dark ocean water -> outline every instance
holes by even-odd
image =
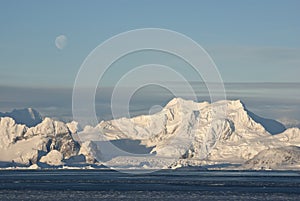
[[[265,171],[261,172],[237,171],[197,171],[193,170],[175,171],[160,171],[147,174],[140,172],[137,174],[131,174],[108,170],[6,170],[0,171],[0,201],[11,200],[70,200],[74,201],[85,200],[253,200],[300,200],[300,172],[290,171]]]

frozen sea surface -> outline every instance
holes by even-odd
[[[0,172],[0,200],[65,200],[79,201],[82,200],[185,200],[300,200],[300,172],[290,171],[265,171],[261,172],[231,171],[197,171],[193,170],[175,171],[160,171],[149,174],[143,174],[143,171],[138,174],[127,174],[115,171],[107,170],[4,170]]]

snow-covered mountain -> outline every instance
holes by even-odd
[[[15,120],[9,117],[0,117],[0,160],[5,166],[10,165],[30,165],[39,163],[41,159],[49,154],[51,155],[53,160],[53,155],[52,150],[55,150],[61,153],[63,159],[68,159],[73,156],[76,156],[80,148],[78,142],[74,141],[68,126],[62,122],[56,121],[49,118],[45,118],[41,123],[34,127],[29,128],[25,125],[16,123]],[[45,163],[50,165],[53,163],[51,162]]]
[[[20,164],[59,165],[67,164],[71,161],[79,161],[92,164],[97,161],[107,166],[117,168],[174,168],[186,166],[201,166],[207,168],[225,167],[230,168],[259,169],[279,169],[287,166],[286,158],[289,152],[292,159],[288,163],[289,169],[298,169],[300,164],[298,146],[300,146],[300,130],[296,128],[285,129],[283,125],[276,121],[260,117],[247,110],[242,102],[238,100],[234,101],[225,100],[212,103],[205,102],[199,103],[179,98],[174,98],[162,110],[155,114],[138,116],[133,118],[123,118],[100,122],[96,127],[87,126],[79,133],[76,122],[65,123],[46,118],[39,124],[30,128],[24,125],[18,124],[12,119],[7,117],[0,119],[0,153],[0,161],[13,161]],[[267,166],[264,161],[269,161],[273,152],[280,152],[276,165]]]
[[[42,117],[39,113],[39,112],[31,108],[27,108],[23,109],[14,109],[14,110],[10,112],[2,113],[0,111],[0,117],[10,117],[14,119],[16,123],[20,124],[24,124],[29,127],[35,126],[40,123],[42,122]]]
[[[172,168],[177,167],[195,165],[236,164],[242,164],[256,155],[261,151],[266,149],[292,145],[296,146],[300,146],[300,133],[299,129],[288,130],[284,132],[285,128],[282,124],[276,121],[262,118],[254,114],[247,110],[241,101],[220,101],[211,104],[207,102],[198,103],[191,101],[175,98],[168,103],[161,111],[155,114],[135,117],[130,119],[124,118],[102,122],[95,128],[93,132],[103,133],[106,138],[110,140],[125,139],[140,140],[142,145],[146,147],[153,147],[151,153],[155,154],[155,157],[151,156],[125,156],[123,155],[105,163],[111,167],[117,162],[119,166],[128,166],[128,162],[134,158],[136,164],[143,164],[147,163],[149,167],[164,167],[167,165]],[[105,155],[117,150],[110,149],[106,154],[105,150],[101,150],[101,155],[104,160]],[[82,131],[81,136],[86,136],[91,133],[91,129]],[[150,158],[154,166],[149,162]]]

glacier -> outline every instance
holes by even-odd
[[[150,115],[143,115],[130,118],[122,118],[106,121],[102,121],[96,126],[86,126],[81,130],[75,121],[66,123],[49,118],[41,118],[40,123],[30,125],[25,123],[24,116],[30,120],[39,119],[39,115],[36,111],[34,116],[30,114],[32,109],[22,113],[22,123],[14,116],[1,114],[0,121],[0,167],[5,168],[75,168],[108,167],[116,169],[163,169],[169,168],[174,169],[188,167],[200,167],[204,169],[251,169],[260,170],[279,169],[300,170],[300,128],[285,128],[281,123],[274,120],[260,117],[248,110],[240,100],[225,100],[212,103],[206,102],[196,102],[179,98],[174,98],[158,112]]]

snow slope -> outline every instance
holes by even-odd
[[[258,170],[265,169],[263,170],[276,169],[299,169],[300,167],[300,147],[294,146],[284,146],[286,147],[273,148],[267,149],[260,152],[255,156],[251,159],[246,162],[243,166],[244,169],[254,169]]]

